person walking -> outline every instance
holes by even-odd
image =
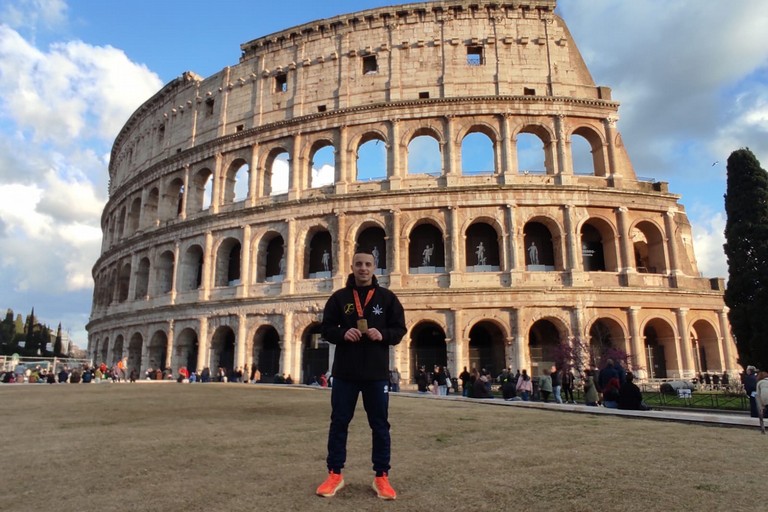
[[[553,383],[548,369],[542,369],[542,375],[540,375],[538,380],[539,384],[539,388],[541,396],[541,401],[548,402],[550,396],[553,390]]]
[[[516,386],[516,390],[520,395],[523,401],[528,401],[532,390],[532,382],[530,378],[527,373],[527,369],[523,369],[522,373],[518,379]]]
[[[353,255],[351,271],[345,287],[333,293],[325,305],[321,330],[324,339],[337,346],[332,370],[333,383],[331,395],[331,419],[328,437],[327,478],[315,491],[319,496],[332,497],[345,486],[342,472],[346,459],[346,449],[349,424],[353,417],[359,394],[363,395],[363,403],[372,433],[372,461],[375,474],[372,487],[380,499],[394,500],[397,494],[389,482],[391,448],[390,425],[388,421],[389,385],[389,347],[399,344],[406,331],[403,307],[394,293],[387,289],[380,287],[374,274],[374,256],[368,251],[358,251]]]

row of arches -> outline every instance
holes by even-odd
[[[152,259],[148,253],[119,263],[110,270],[104,269],[96,278],[95,303],[104,306],[116,301],[139,300],[176,291],[180,292],[262,282],[280,282],[288,275],[288,247],[285,236],[278,231],[269,231],[253,242],[251,272],[243,276],[243,249],[240,237],[226,236],[213,243],[210,256],[205,253],[205,243],[192,242],[178,248],[158,249]],[[490,272],[508,270],[510,265],[506,264],[504,227],[497,222],[480,220],[471,223],[463,233],[464,246],[454,261],[450,241],[441,224],[430,219],[414,224],[407,236],[407,246],[403,250],[408,273],[444,273],[452,260],[454,270],[462,272]],[[633,252],[630,260],[622,264],[617,229],[603,217],[591,217],[581,224],[576,252],[581,254],[580,268],[592,272],[617,272],[626,267],[633,267],[642,272],[668,273],[663,233],[660,227],[650,220],[639,221],[630,228]],[[552,218],[539,216],[524,224],[522,236],[524,268],[529,271],[560,271],[570,268],[563,248],[565,237],[559,222]],[[331,278],[335,271],[346,273],[335,260],[342,249],[335,249],[333,238],[328,229],[318,227],[307,232],[304,242],[297,244],[299,254],[293,263],[300,269],[292,277],[306,279]],[[378,275],[387,274],[401,255],[395,254],[391,239],[382,225],[368,223],[361,226],[355,238],[355,246],[372,249]],[[210,260],[210,277],[206,278],[206,258]]]
[[[244,201],[250,197],[267,197],[285,194],[292,188],[305,189],[319,188],[341,181],[365,182],[385,180],[395,175],[389,134],[382,130],[363,132],[353,143],[354,158],[350,172],[340,168],[336,136],[321,136],[303,145],[305,149],[297,155],[293,154],[294,141],[276,142],[258,149],[245,148],[225,157],[220,156],[214,164],[175,172],[145,187],[143,191],[132,195],[115,208],[103,227],[107,247],[138,232],[153,228],[167,221],[186,217],[211,208]],[[500,143],[503,138],[499,127],[489,123],[471,125],[461,131],[455,149],[446,148],[447,137],[443,126],[429,126],[416,128],[403,137],[405,175],[430,175],[435,177],[450,173],[459,175],[500,174],[505,160]],[[551,128],[541,125],[528,125],[520,128],[512,138],[517,170],[525,174],[555,174],[554,146],[557,136]],[[576,174],[606,176],[606,165],[603,156],[604,137],[593,126],[579,126],[570,133],[564,143],[570,158],[569,168]],[[252,172],[254,159],[258,161],[256,175]]]
[[[640,353],[633,353],[631,335],[627,327],[614,317],[597,317],[589,326],[583,340],[573,339],[567,325],[559,318],[547,317],[533,321],[520,338],[513,338],[511,330],[493,318],[482,319],[466,327],[467,339],[459,344],[447,337],[448,327],[434,320],[423,320],[415,322],[401,345],[392,352],[391,367],[397,367],[407,376],[413,377],[420,366],[446,365],[456,376],[463,367],[485,369],[496,375],[505,367],[527,368],[534,376],[556,363],[563,344],[582,344],[586,351],[581,356],[583,367],[596,364],[607,350],[612,349],[630,354],[629,365],[643,378],[674,378],[689,373],[731,371],[728,355],[716,328],[708,320],[697,319],[687,329],[687,336],[679,337],[674,324],[661,317],[651,317],[641,326],[642,348]],[[327,371],[332,366],[333,350],[320,337],[320,323],[312,322],[303,329],[298,339],[287,342],[283,340],[277,326],[266,324],[257,327],[249,339],[238,342],[236,329],[228,325],[219,325],[202,344],[197,328],[185,327],[174,335],[165,329],[157,329],[146,340],[140,332],[133,333],[127,342],[122,334],[95,340],[89,351],[94,362],[114,363],[126,356],[129,370],[134,369],[141,374],[148,369],[172,369],[175,374],[181,366],[201,370],[206,366],[214,370],[220,367],[230,371],[236,368],[258,369],[267,380],[277,374],[291,374],[298,382],[311,382],[312,378]],[[693,356],[693,368],[686,368],[683,353],[687,349],[679,345],[681,339],[686,341]]]

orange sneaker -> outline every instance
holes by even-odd
[[[344,487],[344,480],[342,475],[329,471],[329,474],[325,481],[316,489],[316,494],[323,497],[333,497],[338,491]]]
[[[382,499],[388,500],[392,500],[396,499],[397,494],[390,484],[388,478],[387,473],[384,473],[384,475],[380,477],[375,477],[372,484],[372,489],[376,492],[378,497]]]

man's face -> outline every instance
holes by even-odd
[[[371,284],[374,270],[374,259],[372,255],[363,253],[356,253],[353,258],[352,266],[352,270],[355,280],[357,286],[367,286]]]

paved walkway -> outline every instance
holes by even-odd
[[[670,410],[635,411],[612,409],[601,407],[589,407],[582,404],[562,404],[537,402],[511,401],[496,398],[492,399],[473,399],[456,395],[440,396],[403,392],[397,396],[421,399],[430,399],[456,401],[466,401],[504,407],[516,407],[581,414],[605,415],[637,418],[661,421],[669,421],[705,425],[759,429],[758,419],[750,417],[747,413],[720,413],[716,411],[709,412]]]

